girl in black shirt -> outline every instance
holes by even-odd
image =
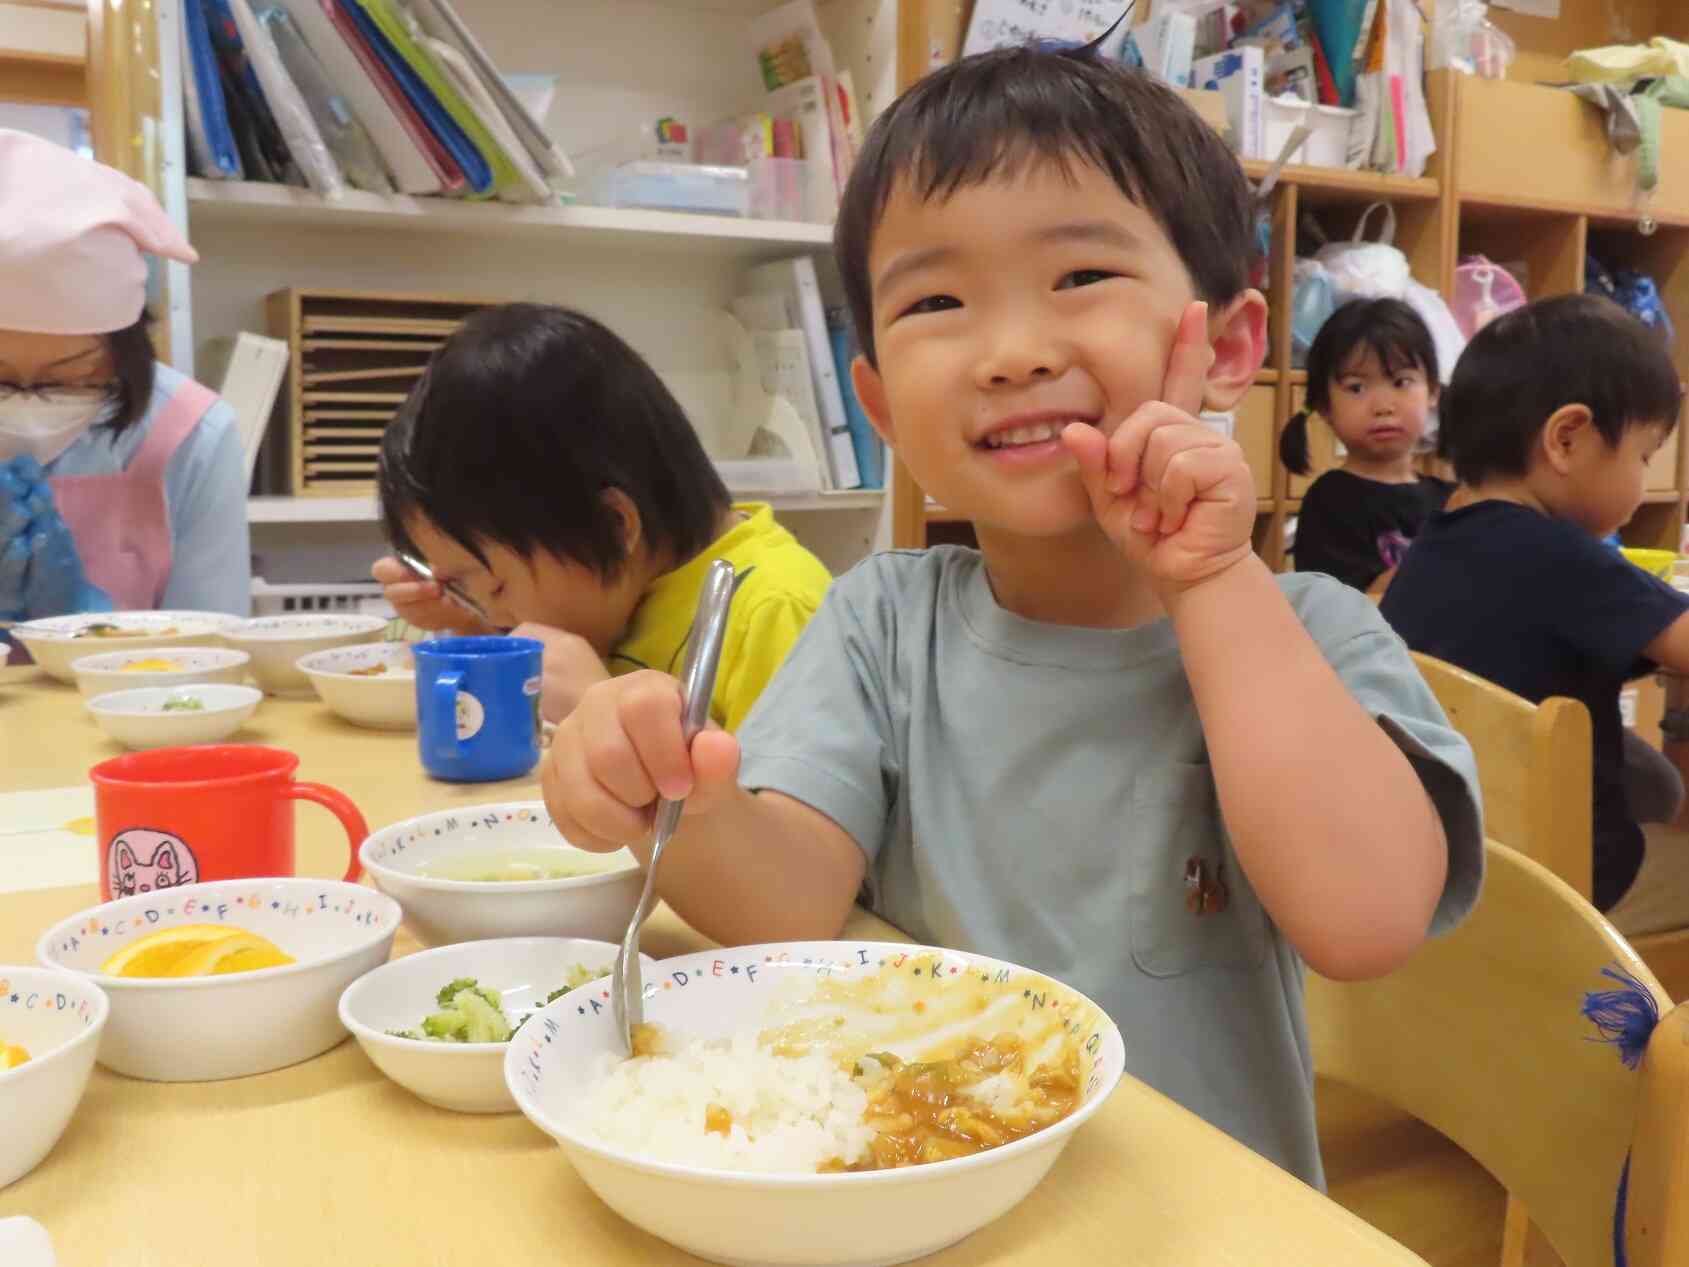
[[[1417,313],[1403,301],[1387,299],[1355,300],[1340,307],[1319,331],[1308,352],[1307,409],[1288,420],[1280,440],[1280,455],[1289,471],[1305,475],[1309,468],[1307,433],[1309,411],[1316,412],[1331,426],[1346,452],[1341,468],[1323,473],[1308,490],[1299,513],[1293,555],[1297,571],[1324,572],[1358,589],[1368,590],[1393,570],[1425,521],[1442,509],[1453,488],[1451,483],[1418,473],[1414,462],[1438,393],[1439,373],[1433,337]]]

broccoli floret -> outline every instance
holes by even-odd
[[[444,986],[437,992],[436,999],[437,1005],[443,1008],[451,1007],[455,997],[460,991],[478,989],[478,981],[472,977],[455,979]]]
[[[437,993],[436,1000],[442,1010],[424,1018],[418,1030],[389,1030],[393,1036],[416,1040],[455,1042],[501,1042],[509,1040],[513,1030],[502,1009],[502,1001],[498,992],[482,987],[472,978],[460,978],[449,983]]]
[[[451,1009],[429,1015],[423,1019],[421,1026],[424,1037],[437,1040],[460,1042],[467,1041],[466,1034],[468,1023],[466,1015],[454,1005]]]
[[[496,1004],[487,1002],[486,992],[478,989],[462,991],[456,996],[455,1002],[464,1026],[462,1041],[473,1042],[504,1042],[509,1040],[513,1031],[501,1008]]]

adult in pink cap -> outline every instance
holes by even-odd
[[[145,187],[116,171],[26,133],[0,129],[0,619],[13,621],[89,610],[170,608],[247,613],[251,602],[245,467],[234,413],[214,393],[155,360],[145,317],[147,253],[191,263],[198,258]]]

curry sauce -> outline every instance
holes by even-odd
[[[1069,1048],[1059,1067],[1042,1066],[1030,1073],[1024,1068],[1026,1053],[1019,1037],[1003,1034],[987,1042],[971,1041],[951,1059],[909,1063],[887,1053],[874,1053],[857,1064],[857,1076],[869,1078],[869,1101],[864,1120],[876,1133],[868,1156],[853,1164],[834,1163],[821,1166],[822,1173],[888,1169],[965,1157],[1006,1144],[1061,1121],[1078,1107],[1083,1093],[1077,1049]],[[991,1079],[1015,1090],[1011,1096],[978,1094]]]

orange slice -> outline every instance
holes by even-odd
[[[171,969],[181,958],[207,944],[241,935],[243,930],[237,927],[221,925],[191,924],[162,929],[130,942],[111,955],[102,965],[100,971],[106,975],[134,978],[158,977],[172,975]]]
[[[235,936],[208,942],[193,949],[176,961],[165,975],[172,977],[184,977],[231,974],[292,964],[296,960],[261,935],[240,930]]]
[[[30,1060],[29,1052],[21,1046],[7,1044],[0,1041],[0,1071],[17,1067]]]

